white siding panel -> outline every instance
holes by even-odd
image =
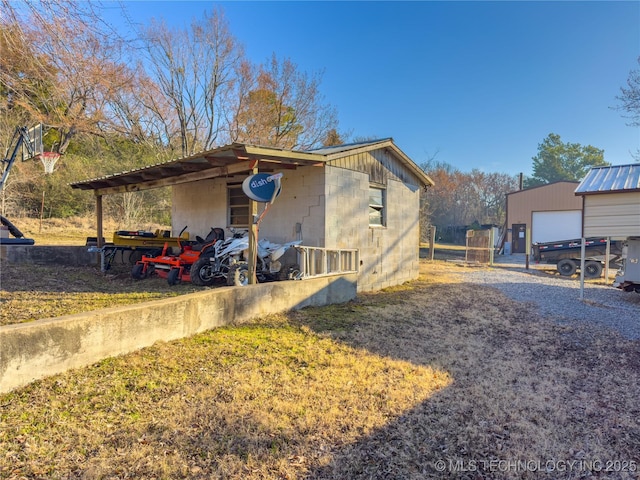
[[[608,236],[618,238],[623,238],[640,235],[640,192],[631,192],[629,193],[617,193],[585,196],[584,219],[584,236]]]
[[[587,195],[585,197],[590,205],[607,205],[611,206],[630,205],[635,205],[640,209],[640,192],[630,192],[626,193],[615,193],[609,194]]]

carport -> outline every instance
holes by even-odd
[[[74,183],[71,187],[95,192],[97,208],[97,237],[102,240],[102,195],[170,186],[172,207],[171,217],[172,231],[188,225],[194,234],[205,238],[211,227],[222,226],[249,231],[249,241],[254,244],[257,237],[258,203],[269,209],[267,221],[260,223],[260,235],[276,243],[304,242],[296,248],[302,275],[358,270],[358,288],[362,291],[384,288],[415,279],[419,273],[419,206],[421,189],[433,185],[433,181],[389,138],[303,151],[236,143],[172,161],[110,176]],[[246,189],[260,187],[259,183],[245,182],[252,174],[264,174],[263,179],[280,179],[282,188],[276,202],[265,202],[265,196],[254,197],[250,205]],[[343,253],[351,257],[349,268],[334,269]]]
[[[249,174],[273,172],[277,169],[295,169],[300,166],[323,166],[322,157],[316,154],[269,147],[262,147],[238,143],[232,144],[179,159],[107,176],[71,184],[72,189],[93,190],[96,200],[96,224],[98,248],[103,247],[103,195],[140,191],[182,184],[191,182],[243,173]],[[251,283],[255,283],[255,257],[258,229],[257,225],[254,221],[249,227],[249,268]],[[249,199],[249,210],[254,219],[258,216],[258,202]]]
[[[607,258],[609,254],[609,246],[611,239],[623,240],[629,237],[640,236],[640,163],[614,166],[592,168],[578,186],[575,192],[575,196],[581,196],[583,201],[581,268],[580,280],[581,284],[581,290],[580,299],[584,297],[585,237],[607,237]],[[608,262],[605,262],[605,279],[608,279]]]

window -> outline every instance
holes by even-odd
[[[228,185],[228,222],[230,227],[249,227],[249,199],[242,190],[242,184],[236,184],[234,185]]]
[[[385,226],[385,192],[384,188],[376,187],[370,187],[369,192],[369,226]]]

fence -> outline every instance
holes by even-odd
[[[318,247],[300,246],[295,246],[299,256],[300,274],[299,279],[311,278],[336,274],[349,273],[358,273],[359,257],[357,249],[331,249]]]
[[[494,233],[492,229],[490,230],[468,230],[466,234],[466,251],[465,260],[468,262],[493,265],[494,257]]]

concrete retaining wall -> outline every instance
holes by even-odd
[[[356,297],[357,274],[347,274],[299,281],[274,282],[244,287],[224,287],[141,304],[118,307],[15,325],[0,327],[0,392],[7,392],[41,378],[63,372],[69,369],[89,365],[108,357],[124,354],[149,346],[158,341],[169,341],[189,336],[224,325],[243,322],[264,315],[312,306],[318,306],[346,302]]]
[[[30,246],[18,245],[2,245],[0,248],[0,259],[9,263],[22,264],[50,264],[79,266],[80,265],[99,265],[99,256],[94,253],[89,253],[87,246],[44,246],[34,245]]]

